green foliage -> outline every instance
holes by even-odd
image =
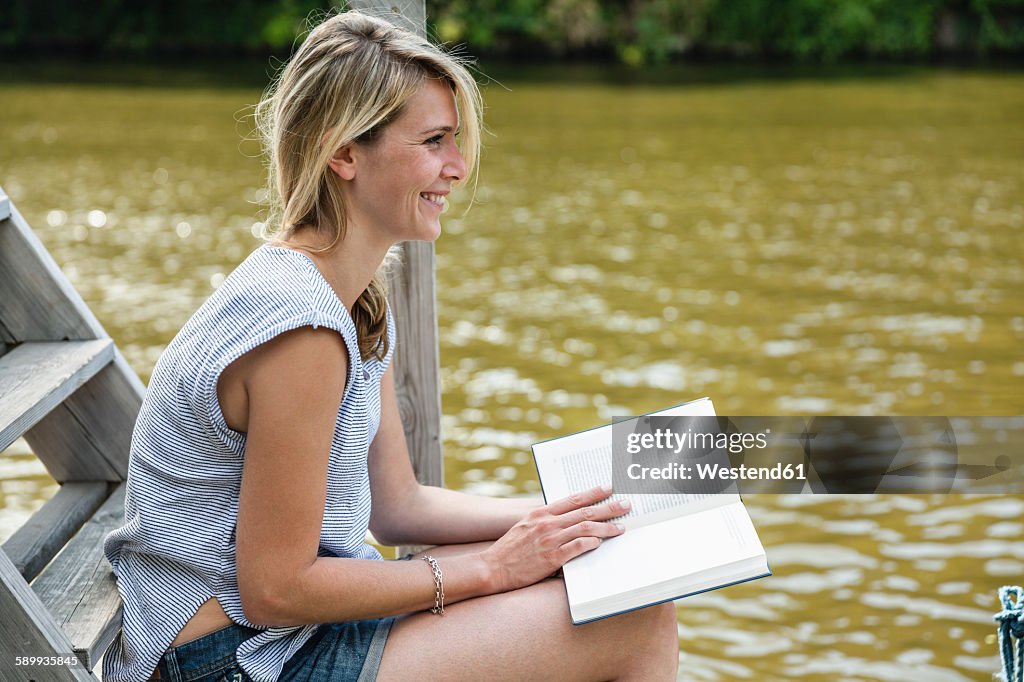
[[[938,10],[956,5],[945,0],[915,0],[900,2],[884,0],[753,0],[743,3],[718,3],[711,18],[713,40],[718,45],[741,45],[747,51],[792,57],[801,61],[835,61],[843,57],[860,54],[889,57],[901,57],[923,55],[931,52]]]
[[[1024,0],[768,0],[517,0],[510,2],[455,0],[432,0],[427,3],[428,14],[442,39],[467,43],[471,52],[504,52],[510,47],[541,46],[556,55],[579,49],[594,49],[616,55],[620,61],[634,66],[665,62],[691,51],[730,56],[771,56],[806,62],[831,62],[855,56],[902,58],[925,56],[940,51],[979,55],[991,50],[1024,53]],[[946,27],[946,43],[937,43],[940,24]]]
[[[632,66],[666,62],[693,52],[727,57],[772,57],[805,62],[832,62],[850,57],[913,58],[937,53],[982,54],[991,52],[1024,53],[1024,0],[426,0],[429,29],[435,38],[450,43],[464,43],[470,53],[486,55],[557,57],[568,55],[609,56]],[[229,4],[212,0],[154,0],[148,3],[125,0],[48,0],[6,0],[0,3],[0,47],[11,49],[67,47],[95,51],[146,53],[173,51],[226,52],[234,51],[287,53],[311,12],[332,9],[329,0],[238,0]]]
[[[450,42],[466,42],[483,50],[508,49],[510,40],[536,40],[545,30],[544,6],[550,4],[542,0],[451,0],[447,2],[426,2],[427,14],[432,24],[444,26],[447,34],[444,39]]]
[[[330,3],[324,0],[237,0],[227,3],[210,0],[156,0],[149,2],[131,2],[127,0],[50,0],[44,3],[31,0],[6,0],[0,4],[0,38],[4,45],[15,47],[66,47],[98,51],[145,53],[160,51],[192,50],[224,52],[234,50],[247,51],[286,48],[290,46],[305,17],[313,9],[329,9]]]

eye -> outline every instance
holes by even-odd
[[[446,133],[441,133],[439,134],[427,139],[424,144],[426,144],[435,146],[440,144],[444,137]]]

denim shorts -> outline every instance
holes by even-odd
[[[371,682],[376,679],[387,638],[394,618],[383,618],[321,625],[316,632],[284,666],[278,682]],[[154,678],[164,682],[252,682],[239,665],[236,656],[236,650],[241,643],[257,634],[258,630],[234,624],[168,650],[160,661]]]

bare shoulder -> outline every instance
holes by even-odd
[[[226,421],[231,428],[241,432],[248,432],[252,410],[264,399],[294,405],[299,402],[340,399],[347,378],[349,358],[345,342],[338,332],[329,328],[304,326],[281,334],[243,355],[225,369],[218,381],[218,398]]]
[[[249,384],[254,379],[287,380],[294,377],[313,376],[323,379],[345,378],[348,367],[348,353],[344,340],[338,332],[329,328],[304,326],[283,333],[256,348],[248,356],[248,366]]]
[[[348,353],[343,339],[338,332],[328,328],[303,327],[282,334],[263,345],[262,350],[251,359],[244,381],[249,400],[250,410],[257,409],[262,405],[271,409],[292,411],[312,404],[321,405],[325,400],[336,411],[343,393],[348,372]]]

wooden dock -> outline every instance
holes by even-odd
[[[92,670],[119,630],[122,608],[111,567],[102,553],[103,537],[122,523],[131,431],[145,391],[140,380],[5,193],[0,188],[0,452],[22,435],[61,488],[3,545],[0,554],[0,680],[30,680],[37,682],[98,679]],[[390,299],[398,330],[395,369],[399,403],[415,471],[421,483],[443,486],[438,354],[433,245],[429,243],[405,243],[402,265],[392,278]],[[397,2],[349,2],[350,6],[387,16],[400,25],[424,33],[425,11],[423,0]]]

